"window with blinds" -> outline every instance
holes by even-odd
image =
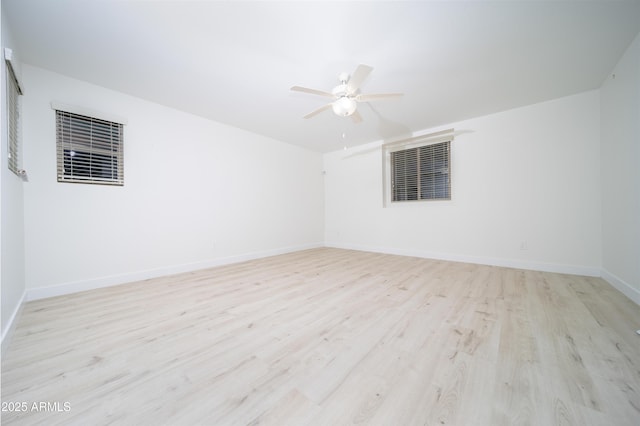
[[[444,141],[390,152],[391,201],[396,202],[426,200],[451,200],[450,169],[450,141]]]
[[[8,142],[8,168],[14,173],[20,176],[19,159],[19,144],[20,137],[19,133],[20,99],[19,97],[22,93],[13,69],[13,68],[8,60],[6,63],[7,74],[6,83],[7,88],[6,92],[7,112]]]
[[[455,132],[453,128],[386,143],[381,146],[383,179],[383,206],[387,207],[412,204],[408,201],[452,200],[451,169],[451,143],[454,139]]]
[[[123,163],[123,125],[119,123],[60,110],[56,110],[57,171],[59,182],[87,183],[96,184],[118,185],[122,186],[124,182]]]

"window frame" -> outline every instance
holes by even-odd
[[[18,176],[24,178],[25,173],[20,167],[21,160],[20,156],[21,146],[21,128],[20,130],[21,102],[20,97],[23,93],[22,88],[15,69],[12,50],[8,48],[4,48],[5,67],[6,105],[7,111],[6,115],[7,131],[7,164],[9,170]]]
[[[452,201],[452,155],[451,153],[454,129],[448,129],[438,132],[414,137],[382,145],[383,175],[383,206],[386,207],[397,205],[404,205],[417,203],[439,201]],[[420,148],[433,146],[442,144],[446,150],[447,168],[447,193],[448,197],[425,197],[423,192],[420,189],[421,171],[417,169],[420,167]],[[416,198],[412,199],[394,199],[394,166],[392,163],[392,157],[403,151],[408,155],[411,155],[410,150],[415,150],[414,160],[417,162],[414,168],[416,182],[416,186],[415,190]]]
[[[71,106],[52,101],[51,107],[55,111],[56,129],[56,147],[57,181],[63,183],[74,183],[119,186],[124,186],[124,126],[127,120],[120,117],[83,108]],[[73,157],[78,155],[77,166],[77,173],[69,172],[69,163],[72,171],[74,166]]]

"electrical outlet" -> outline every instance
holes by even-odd
[[[521,241],[520,246],[520,250],[528,250],[528,244],[526,240],[522,240],[524,241]]]

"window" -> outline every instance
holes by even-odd
[[[400,201],[450,199],[449,156],[450,141],[429,145],[393,152],[391,153],[392,201]]]
[[[383,145],[383,150],[385,170],[385,206],[387,201],[398,202],[428,200],[451,200],[451,175],[450,144],[453,137],[453,129],[428,135],[417,137],[389,144]]]
[[[7,108],[8,147],[8,168],[19,177],[25,173],[19,168],[19,145],[20,137],[19,130],[20,100],[19,96],[23,94],[11,62],[13,52],[9,49],[5,49],[5,58],[7,74],[6,76],[7,88],[6,94]]]
[[[57,173],[59,182],[89,183],[96,184],[118,185],[122,186],[124,182],[123,169],[123,123],[103,119],[58,109],[54,106],[56,110]]]

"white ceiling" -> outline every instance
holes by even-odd
[[[506,1],[436,2],[376,1],[360,2],[188,1],[2,0],[17,51],[24,62],[293,144],[324,152],[377,140],[389,140],[448,123],[598,88],[640,29],[640,1]],[[301,117],[325,103],[327,98],[289,91],[293,84],[330,91],[336,84],[339,72],[352,72],[360,62],[375,68],[361,88],[364,93],[404,92],[403,98],[358,105],[365,122],[357,124],[326,111],[309,120]]]

